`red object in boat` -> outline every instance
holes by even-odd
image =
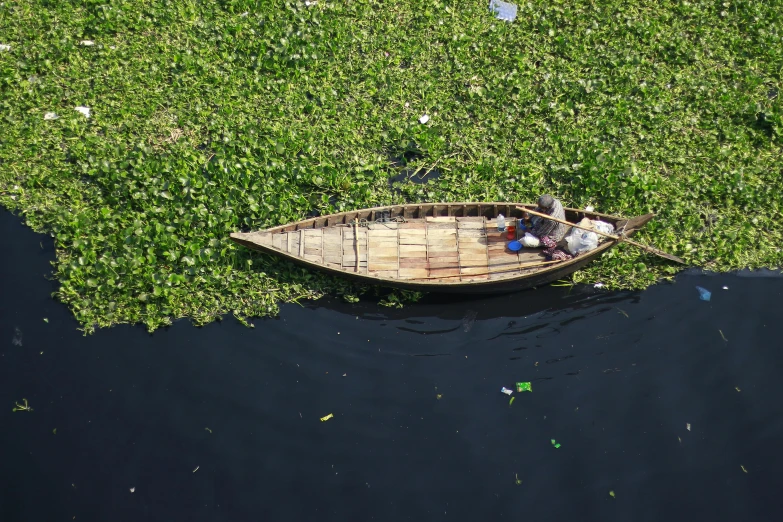
[[[512,240],[516,239],[516,228],[513,226],[508,226],[507,229],[507,239]]]

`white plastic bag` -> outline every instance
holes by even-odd
[[[540,246],[540,240],[535,236],[528,232],[527,231],[521,241],[524,247],[529,248],[535,248]]]
[[[567,247],[569,251],[572,255],[576,255],[593,250],[598,246],[598,236],[595,232],[582,230],[583,229],[573,228],[570,234],[566,237]]]
[[[595,230],[607,234],[614,234],[614,227],[612,224],[598,220],[592,220],[591,222]]]
[[[518,6],[515,4],[498,0],[491,0],[489,6],[491,11],[495,13],[496,18],[509,22],[513,22],[517,16]]]

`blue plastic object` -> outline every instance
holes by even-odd
[[[507,247],[508,245],[509,250],[514,251],[518,251],[522,249],[522,244],[518,241],[515,240],[508,243]]]
[[[704,301],[710,301],[711,296],[711,292],[704,288],[697,286],[696,285],[696,289],[699,291],[700,299]]]

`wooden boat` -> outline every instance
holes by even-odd
[[[516,253],[507,248],[507,233],[497,231],[496,216],[503,213],[509,225],[516,225],[523,212],[517,206],[534,209],[536,205],[501,202],[474,203],[410,204],[365,209],[312,218],[260,231],[230,234],[232,240],[247,247],[283,257],[301,265],[352,279],[359,282],[427,292],[500,293],[538,286],[561,279],[578,270],[617,244],[618,240],[605,240],[594,250],[566,261],[546,261],[541,249],[524,248]],[[630,219],[567,208],[566,217],[569,222],[577,222],[584,217],[606,221],[630,236],[654,217],[652,213]],[[517,227],[517,236],[525,234]]]

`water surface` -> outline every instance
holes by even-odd
[[[7,212],[1,212],[0,305],[0,439],[4,454],[0,483],[0,521],[334,521],[465,520],[696,521],[779,520],[783,423],[779,302],[783,278],[687,275],[643,292],[608,293],[591,288],[546,288],[500,297],[463,300],[433,298],[400,311],[369,303],[352,305],[328,300],[284,307],[279,319],[257,320],[250,330],[230,319],[198,329],[183,321],[149,336],[141,327],[121,326],[83,337],[66,308],[50,299],[55,284],[47,279],[53,254],[50,238],[32,233]],[[533,393],[513,393],[514,404],[499,389],[519,381],[531,381]],[[34,412],[11,412],[15,402],[27,398]],[[698,299],[697,284],[713,292],[709,303]]]

